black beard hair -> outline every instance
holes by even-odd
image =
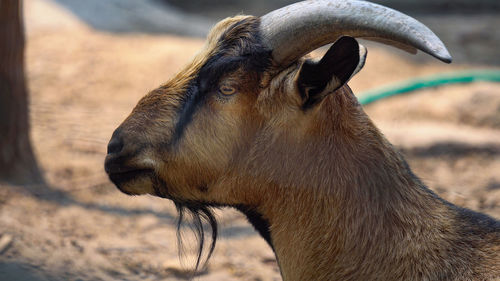
[[[181,228],[183,224],[186,214],[191,218],[189,226],[194,234],[198,242],[196,263],[193,272],[193,277],[198,273],[201,265],[205,268],[215,248],[218,232],[218,224],[212,209],[223,207],[219,205],[211,203],[190,201],[180,200],[170,195],[166,183],[157,176],[152,176],[153,187],[157,196],[168,199],[173,201],[176,207],[178,214],[177,229],[176,229],[179,259],[184,256],[185,250],[183,241]],[[211,229],[211,240],[206,257],[202,263],[203,254],[205,249],[205,230],[204,225],[209,225]]]
[[[181,227],[187,213],[191,219],[192,223],[189,225],[195,236],[198,242],[196,263],[193,272],[193,276],[199,273],[200,265],[204,265],[200,268],[205,268],[215,248],[218,232],[218,226],[216,218],[213,212],[213,207],[209,205],[195,202],[174,202],[179,215],[177,223],[177,238],[179,257],[183,257],[184,251],[183,241],[181,233]],[[205,234],[206,236],[204,225],[209,225],[211,229],[211,239],[206,256],[202,264],[203,253],[204,254],[206,240]]]

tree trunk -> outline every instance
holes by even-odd
[[[30,143],[29,130],[28,97],[24,74],[24,34],[22,18],[22,0],[0,0],[0,181],[18,184],[35,184],[44,182]]]

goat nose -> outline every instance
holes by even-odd
[[[122,138],[116,130],[108,144],[107,151],[108,154],[118,154],[122,150],[124,146],[124,143],[123,138]]]

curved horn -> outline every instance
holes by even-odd
[[[419,49],[447,63],[451,62],[452,58],[441,40],[428,28],[418,21],[404,14],[389,8],[379,5],[363,1],[349,0],[310,0],[293,4],[271,12],[261,17],[261,28],[264,44],[271,49],[274,63],[279,66],[287,66],[302,56],[313,50],[326,44],[334,42],[340,37],[344,35],[363,38],[391,45],[405,50],[414,53]]]

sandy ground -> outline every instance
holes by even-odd
[[[113,130],[127,115],[140,97],[169,78],[187,62],[202,44],[201,40],[161,35],[128,34],[117,35],[93,30],[55,6],[28,0],[26,17],[28,22],[27,68],[31,101],[32,134],[35,150],[50,187],[33,186],[23,187],[0,185],[0,280],[184,280],[190,275],[179,265],[175,234],[176,213],[171,202],[149,196],[131,197],[122,194],[108,181],[103,169],[106,144]],[[392,142],[405,153],[415,172],[435,191],[449,201],[500,218],[500,84],[477,83],[425,90],[415,94],[391,98],[366,107],[366,111]],[[222,228],[222,234],[208,268],[197,276],[197,280],[280,280],[279,273],[271,250],[239,213],[231,210],[222,210],[217,212]],[[419,56],[415,59],[399,52],[369,44],[369,57],[366,67],[350,84],[358,92],[403,79],[429,74],[482,67],[462,64],[446,65]],[[41,11],[58,19],[59,24],[42,20],[36,15]],[[188,253],[186,267],[193,264]]]

